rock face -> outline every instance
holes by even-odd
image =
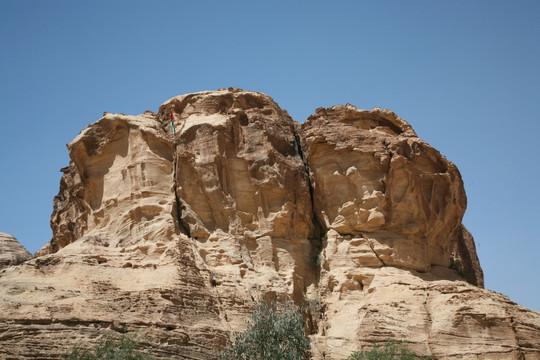
[[[0,270],[6,267],[19,264],[32,258],[32,254],[27,251],[18,241],[16,238],[9,234],[0,232]]]
[[[414,351],[440,359],[540,359],[540,314],[510,302],[506,296],[483,289],[483,276],[471,235],[461,223],[467,199],[458,169],[416,135],[409,124],[388,110],[359,110],[350,105],[320,109],[300,126],[267,95],[233,88],[178,96],[164,103],[156,114],[149,112],[136,116],[108,114],[81,132],[68,146],[71,162],[64,172],[51,219],[53,238],[30,261],[0,271],[0,359],[56,359],[75,345],[92,345],[103,332],[129,332],[142,339],[142,344],[158,358],[215,359],[243,328],[253,302],[261,298],[290,299],[309,308],[305,317],[314,359],[343,359],[362,346],[391,338],[408,341]]]
[[[341,243],[344,236],[352,237],[358,249],[359,257],[357,265],[396,266],[426,272],[434,265],[449,267],[453,258],[452,252],[460,231],[461,219],[466,209],[466,198],[461,177],[456,167],[430,146],[418,138],[410,126],[393,113],[376,109],[372,111],[359,110],[349,105],[317,110],[301,127],[314,190],[314,206],[317,218],[334,242]],[[478,263],[476,252],[471,252],[472,263]],[[482,274],[477,274],[478,281],[482,281]]]
[[[111,246],[129,247],[135,243],[150,239],[148,252],[153,252],[155,247],[160,247],[158,239],[169,240],[176,231],[174,217],[175,198],[171,190],[173,171],[173,144],[152,113],[148,112],[139,116],[131,116],[108,114],[85,130],[67,146],[71,160],[70,165],[62,170],[64,174],[61,181],[59,194],[55,197],[51,225],[53,232],[53,240],[38,254],[53,253],[82,237],[91,235],[107,241]]]
[[[239,300],[251,301],[251,294],[289,294],[298,302],[305,296],[305,289],[315,283],[316,277],[311,261],[314,255],[311,244],[317,239],[309,188],[309,180],[296,138],[295,124],[288,114],[266,95],[251,92],[227,91],[225,92],[192,94],[173,98],[161,106],[158,117],[162,119],[169,119],[172,112],[176,118],[175,181],[174,186],[179,202],[179,221],[192,241],[197,257],[201,262],[201,267],[209,270],[217,284],[217,290],[227,295],[227,301],[233,304]],[[239,325],[245,320],[242,315]]]

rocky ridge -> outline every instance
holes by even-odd
[[[9,234],[0,232],[0,270],[6,267],[19,264],[23,262],[32,258],[32,254],[27,251],[18,241],[16,238]]]
[[[143,345],[160,358],[215,359],[237,332],[242,330],[253,301],[265,297],[284,299],[310,305],[306,317],[314,359],[342,359],[363,345],[389,338],[408,340],[415,351],[441,359],[540,359],[540,314],[511,302],[505,296],[483,289],[483,276],[471,235],[460,222],[467,204],[461,177],[455,165],[418,137],[410,125],[389,110],[360,110],[350,105],[321,108],[300,126],[267,95],[232,88],[177,96],[164,103],[156,114],[149,112],[136,116],[109,114],[85,129],[68,146],[71,162],[64,170],[51,219],[54,238],[29,261],[0,271],[0,357],[54,359],[77,343],[93,343],[103,331],[135,333],[143,339]],[[171,115],[174,119],[174,134],[169,130]]]

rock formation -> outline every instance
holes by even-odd
[[[20,244],[16,238],[9,234],[0,232],[0,270],[6,267],[19,264],[33,257],[21,244]]]
[[[0,271],[0,357],[8,359],[55,359],[77,344],[92,344],[102,332],[128,332],[140,337],[143,345],[158,358],[215,359],[232,340],[235,332],[242,331],[253,301],[265,297],[291,300],[310,307],[305,315],[314,359],[343,359],[359,347],[390,338],[408,341],[413,350],[440,359],[540,359],[540,314],[517,305],[503,295],[483,289],[483,276],[470,232],[460,223],[467,204],[461,176],[455,165],[417,137],[409,124],[386,109],[360,110],[350,105],[320,109],[300,126],[267,95],[233,88],[178,96],[164,103],[156,114],[149,112],[136,116],[108,114],[81,132],[68,146],[71,161],[64,171],[51,218],[53,237],[30,261]]]

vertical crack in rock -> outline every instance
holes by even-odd
[[[177,173],[178,161],[177,140],[174,136],[174,151],[173,174],[173,183],[174,191],[176,206],[176,213],[178,224],[180,231],[190,237],[189,227],[183,223],[182,216],[183,206],[178,195],[177,186]]]
[[[383,186],[383,191],[382,189],[383,194],[386,194],[387,190],[387,185],[385,180],[388,175],[389,177],[390,171],[392,158],[394,154],[393,153],[389,148],[389,144],[384,138],[382,142],[384,147],[387,151],[389,156],[388,162],[388,166],[386,172],[386,176],[384,176],[381,180],[381,182]]]
[[[313,256],[313,263],[317,264],[316,269],[316,282],[320,281],[322,266],[322,254],[323,246],[322,242],[323,234],[323,227],[319,221],[315,209],[314,187],[307,156],[302,145],[302,142],[297,127],[299,124],[295,123],[292,129],[298,153],[304,166],[304,170],[306,177],[310,198],[314,230],[315,243],[312,245],[311,249]],[[318,333],[321,328],[324,334],[326,328],[324,311],[325,313],[325,308],[318,302],[318,318],[315,322],[311,319],[312,329],[314,334]],[[312,318],[311,308],[308,312],[310,317]],[[326,358],[323,352],[322,359]],[[320,295],[320,288],[319,291],[319,297]]]
[[[322,243],[322,239],[323,227],[319,221],[315,211],[314,196],[314,188],[313,184],[310,170],[306,154],[304,152],[300,137],[297,130],[296,126],[293,127],[293,132],[296,144],[297,150],[304,166],[305,173],[307,177],[308,187],[310,195],[312,213],[315,229],[315,237],[318,239],[319,243]],[[320,244],[317,245],[320,246]]]
[[[427,288],[425,289],[426,293],[426,297],[423,304],[425,312],[426,312],[427,321],[425,330],[426,336],[426,344],[429,351],[429,355],[433,356],[433,353],[431,345],[431,333],[433,321],[432,319],[430,310],[428,306],[429,300],[429,289]]]
[[[194,242],[188,240],[195,261],[199,270],[207,272],[209,285],[213,290],[219,313],[219,316],[226,325],[225,325],[228,329],[227,333],[230,341],[232,342],[233,338],[232,339],[233,332],[227,312],[222,299],[223,298],[219,292],[217,286],[217,281],[215,278],[215,274],[206,267],[206,263],[200,257],[198,249]],[[173,182],[176,211],[176,216],[180,232],[191,238],[188,224],[185,224],[182,218],[182,214],[184,210],[184,206],[182,203],[178,194],[178,181],[177,175],[179,170],[178,167],[178,140],[175,134],[173,134],[174,147],[173,162]],[[183,122],[178,133],[181,135],[185,124]]]
[[[304,152],[300,137],[297,130],[297,126],[293,126],[292,130],[295,140],[298,153],[302,161],[307,180],[310,197],[312,214],[314,229],[314,234],[315,242],[311,248],[313,259],[313,263],[317,264],[316,275],[317,282],[320,279],[322,266],[321,262],[322,250],[323,227],[319,221],[315,209],[314,188],[311,173],[308,162],[307,156]]]
[[[171,134],[172,139],[174,144],[173,151],[173,189],[175,200],[175,211],[179,229],[181,233],[191,237],[190,233],[189,228],[182,220],[182,214],[184,207],[181,202],[178,193],[178,183],[177,179],[178,163],[178,139],[176,138],[176,134]],[[161,117],[157,114],[156,120],[161,123],[166,134],[168,134],[167,120],[165,120],[169,117]],[[172,110],[169,115],[173,113]],[[179,133],[181,134],[181,128]]]

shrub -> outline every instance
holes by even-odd
[[[372,350],[363,350],[356,352],[349,356],[346,360],[413,360],[420,359],[429,360],[433,357],[425,356],[420,356],[415,353],[411,351],[407,348],[405,343],[401,342],[392,341],[388,340],[382,349],[377,343]]]
[[[224,353],[220,359],[224,360],[300,360],[309,358],[310,342],[306,337],[300,309],[296,306],[288,302],[284,304],[277,302],[259,302],[255,304],[254,309],[248,321],[248,329],[235,338],[235,344]]]
[[[70,360],[150,360],[154,358],[151,355],[138,350],[138,344],[131,338],[127,336],[122,336],[117,340],[109,336],[105,336],[102,341],[101,341],[94,347],[93,352],[85,349],[74,348],[70,353],[65,356],[65,359]]]

